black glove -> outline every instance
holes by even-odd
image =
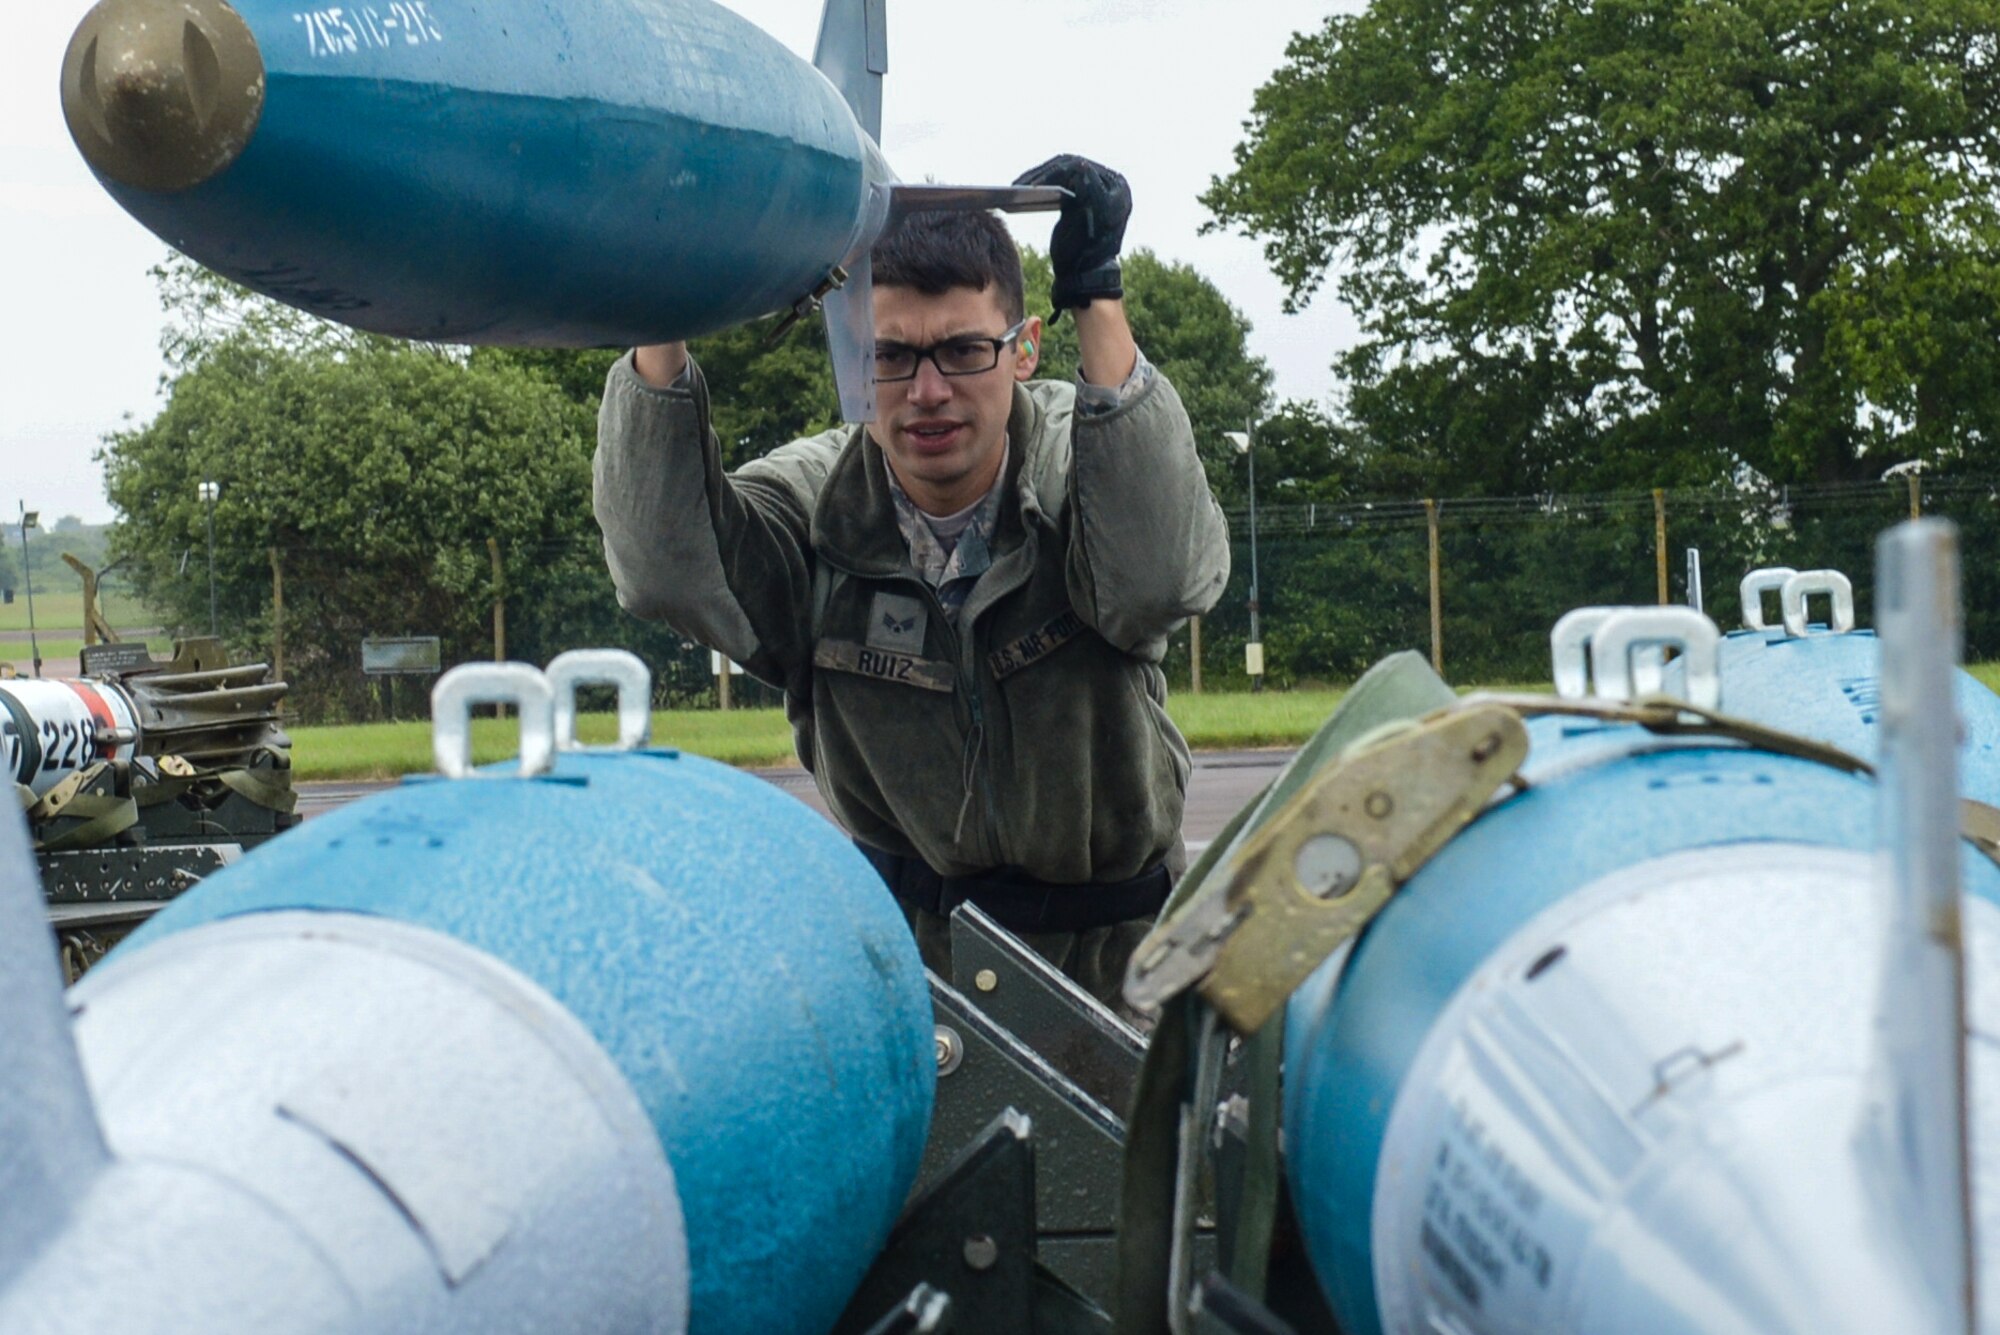
[[[1094,298],[1122,298],[1122,274],[1117,262],[1132,204],[1129,185],[1120,173],[1078,155],[1066,154],[1054,157],[1016,178],[1015,186],[1059,186],[1069,191],[1052,235],[1050,256],[1053,273],[1052,320],[1063,310],[1088,306]]]

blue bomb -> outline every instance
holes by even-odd
[[[98,179],[124,209],[179,251],[257,292],[354,328],[411,339],[496,345],[625,346],[690,337],[824,299],[846,416],[872,418],[870,248],[900,213],[923,208],[1054,207],[1060,190],[897,185],[876,143],[886,47],[884,0],[830,0],[813,65],[712,0],[597,0],[586,6],[531,0],[397,0],[310,9],[290,0],[103,0],[78,27],[64,59],[61,96],[71,134]]]
[[[124,942],[63,1001],[19,818],[0,820],[0,1015],[0,1331],[692,1331],[824,1331],[834,1322],[885,1239],[918,1171],[934,1095],[933,1029],[922,967],[903,920],[868,862],[805,805],[729,767],[659,749],[554,753],[548,690],[526,665],[483,665],[445,677],[510,699],[523,715],[523,768],[470,773],[469,706],[458,698],[456,779],[409,783],[315,820],[206,879]],[[651,688],[637,662],[637,713],[642,722]]]
[[[1646,1331],[1653,1335],[1992,1330],[2000,1281],[2000,1202],[1989,1173],[2000,1125],[1993,980],[2000,965],[2000,872],[1971,816],[1993,793],[2000,699],[1955,668],[1958,650],[1955,540],[1942,525],[1910,524],[1886,534],[1878,549],[1877,634],[1855,631],[1845,579],[1784,571],[1787,629],[1669,639],[1684,652],[1662,675],[1671,697],[1705,677],[1732,718],[1718,733],[1658,731],[1619,714],[1616,698],[1533,719],[1516,785],[1408,880],[1346,955],[1333,957],[1290,999],[1286,1033],[1285,1159],[1308,1253],[1345,1330],[1362,1335],[1433,1331]],[[1804,601],[1833,591],[1831,628],[1807,625]],[[1644,609],[1660,629],[1697,620],[1687,609]],[[1625,645],[1605,621],[1592,646]]]

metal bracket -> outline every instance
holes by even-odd
[[[1582,698],[1592,694],[1589,650],[1590,641],[1598,627],[1618,609],[1610,606],[1590,606],[1572,609],[1557,620],[1550,634],[1553,685],[1558,696],[1565,698]]]
[[[1145,1050],[1145,1039],[1120,1017],[969,902],[954,909],[951,918],[953,987],[975,1002],[986,1016],[1042,1057],[1103,1106],[1121,1115],[1129,1105]]]
[[[517,777],[530,778],[548,773],[554,762],[554,691],[545,675],[530,664],[511,662],[465,664],[452,668],[439,679],[432,691],[433,743],[434,762],[439,773],[450,780],[482,776],[472,763],[471,712],[476,703],[514,704],[519,717],[520,757]]]
[[[765,339],[765,347],[776,346],[795,325],[818,310],[828,294],[844,286],[849,276],[848,271],[836,264],[813,290],[793,303],[787,312],[772,329]]]
[[[1838,570],[1819,569],[1792,573],[1780,587],[1780,599],[1784,629],[1792,638],[1802,638],[1809,634],[1807,615],[1807,601],[1811,596],[1824,595],[1832,602],[1828,626],[1837,634],[1852,632],[1855,624],[1854,602],[1851,581]]]
[[[550,662],[544,673],[554,694],[553,728],[556,748],[561,751],[604,750],[630,751],[645,747],[650,737],[652,676],[644,662],[634,654],[620,649],[580,649],[564,652]],[[577,690],[584,685],[609,685],[616,688],[619,735],[615,745],[607,748],[586,748],[577,737]]]
[[[1364,742],[1293,797],[1232,857],[1220,889],[1199,895],[1141,945],[1125,994],[1135,1004],[1156,1007],[1193,985],[1238,1033],[1254,1033],[1340,944],[1360,931],[1402,883],[1475,816],[1527,756],[1528,736],[1519,714],[1509,707],[1468,703]]]
[[[1558,696],[1565,698],[1583,698],[1592,694],[1594,682],[1597,694],[1610,694],[1603,687],[1601,671],[1594,671],[1595,638],[1605,623],[1624,612],[1648,609],[1617,606],[1592,606],[1574,609],[1558,620],[1551,632],[1552,679]],[[1635,689],[1642,694],[1658,693],[1664,686],[1665,655],[1656,648],[1643,647],[1631,656],[1631,676]]]
[[[1009,1106],[999,1113],[932,1183],[911,1202],[835,1329],[835,1335],[880,1328],[879,1314],[897,1302],[908,1303],[918,1285],[949,1296],[950,1329],[962,1335],[1109,1335],[1110,1321],[1101,1310],[1045,1270],[1036,1260],[1036,1160],[1032,1120]],[[890,1324],[887,1328],[917,1330],[925,1327]]]
[[[1763,615],[1763,594],[1768,591],[1781,591],[1786,580],[1799,572],[1789,567],[1767,567],[1754,570],[1745,576],[1738,587],[1744,627],[1751,630],[1763,630],[1768,628]]]
[[[1582,607],[1563,615],[1551,632],[1552,672],[1557,695],[1565,700],[1597,696],[1627,701],[1663,692],[1666,648],[1675,647],[1683,654],[1684,694],[1703,708],[1714,708],[1720,700],[1719,650],[1720,634],[1713,622],[1692,608],[1676,606]]]
[[[1640,659],[1643,652],[1672,646],[1680,651],[1683,675],[1683,696],[1697,707],[1709,710],[1719,707],[1721,696],[1719,661],[1720,631],[1706,616],[1683,605],[1622,609],[1599,624],[1591,641],[1591,657],[1599,696],[1628,700],[1659,693],[1660,684],[1641,681]]]
[[[1044,1265],[1085,1294],[1109,1298],[1124,1125],[1119,1113],[1104,1105],[943,979],[927,971],[935,1019],[940,1071],[930,1134],[917,1182],[920,1193],[949,1175],[959,1150],[983,1132],[999,1109],[1014,1108],[1033,1121],[1042,1173],[1036,1179],[1033,1225],[1048,1237],[1039,1254]]]

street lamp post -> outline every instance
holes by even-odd
[[[1223,433],[1246,458],[1248,466],[1250,535],[1249,542],[1251,564],[1248,601],[1249,619],[1249,640],[1245,647],[1246,674],[1250,677],[1253,692],[1261,690],[1264,672],[1263,651],[1260,628],[1260,589],[1258,571],[1254,453],[1254,421],[1246,421],[1246,431]]]
[[[25,502],[21,502],[19,526],[22,552],[23,574],[26,592],[33,675],[37,678],[41,676],[43,661],[40,654],[36,630],[33,596],[31,564],[29,558],[27,533],[30,529],[38,526],[39,512],[26,510]]]
[[[218,635],[217,595],[215,577],[214,516],[214,505],[219,495],[219,483],[205,479],[199,485],[199,495],[206,508],[208,583],[210,610],[210,628],[211,638]]]
[[[1909,501],[1909,517],[1913,520],[1921,518],[1921,476],[1924,466],[1923,460],[1910,460],[1893,466],[1884,471],[1882,478],[1885,482],[1900,477],[1907,483]]]

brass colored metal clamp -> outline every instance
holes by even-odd
[[[1131,1005],[1153,1011],[1192,987],[1240,1034],[1256,1032],[1319,965],[1368,924],[1401,886],[1478,814],[1527,758],[1526,719],[1557,715],[1635,724],[1664,737],[1713,737],[1863,775],[1874,772],[1866,761],[1820,742],[1661,695],[1631,701],[1522,694],[1475,694],[1418,722],[1395,725],[1359,743],[1263,822],[1201,891],[1154,929],[1134,957],[1124,992]],[[2000,851],[2000,813],[1979,812],[1966,828],[1974,840]]]
[[[1215,888],[1203,891],[1154,931],[1137,954],[1125,993],[1135,1005],[1158,1006],[1192,985],[1239,1034],[1257,1032],[1306,978],[1344,942],[1361,931],[1398,888],[1472,819],[1526,758],[1529,738],[1518,711],[1496,703],[1468,703],[1368,739],[1300,791],[1255,832],[1232,857]]]

